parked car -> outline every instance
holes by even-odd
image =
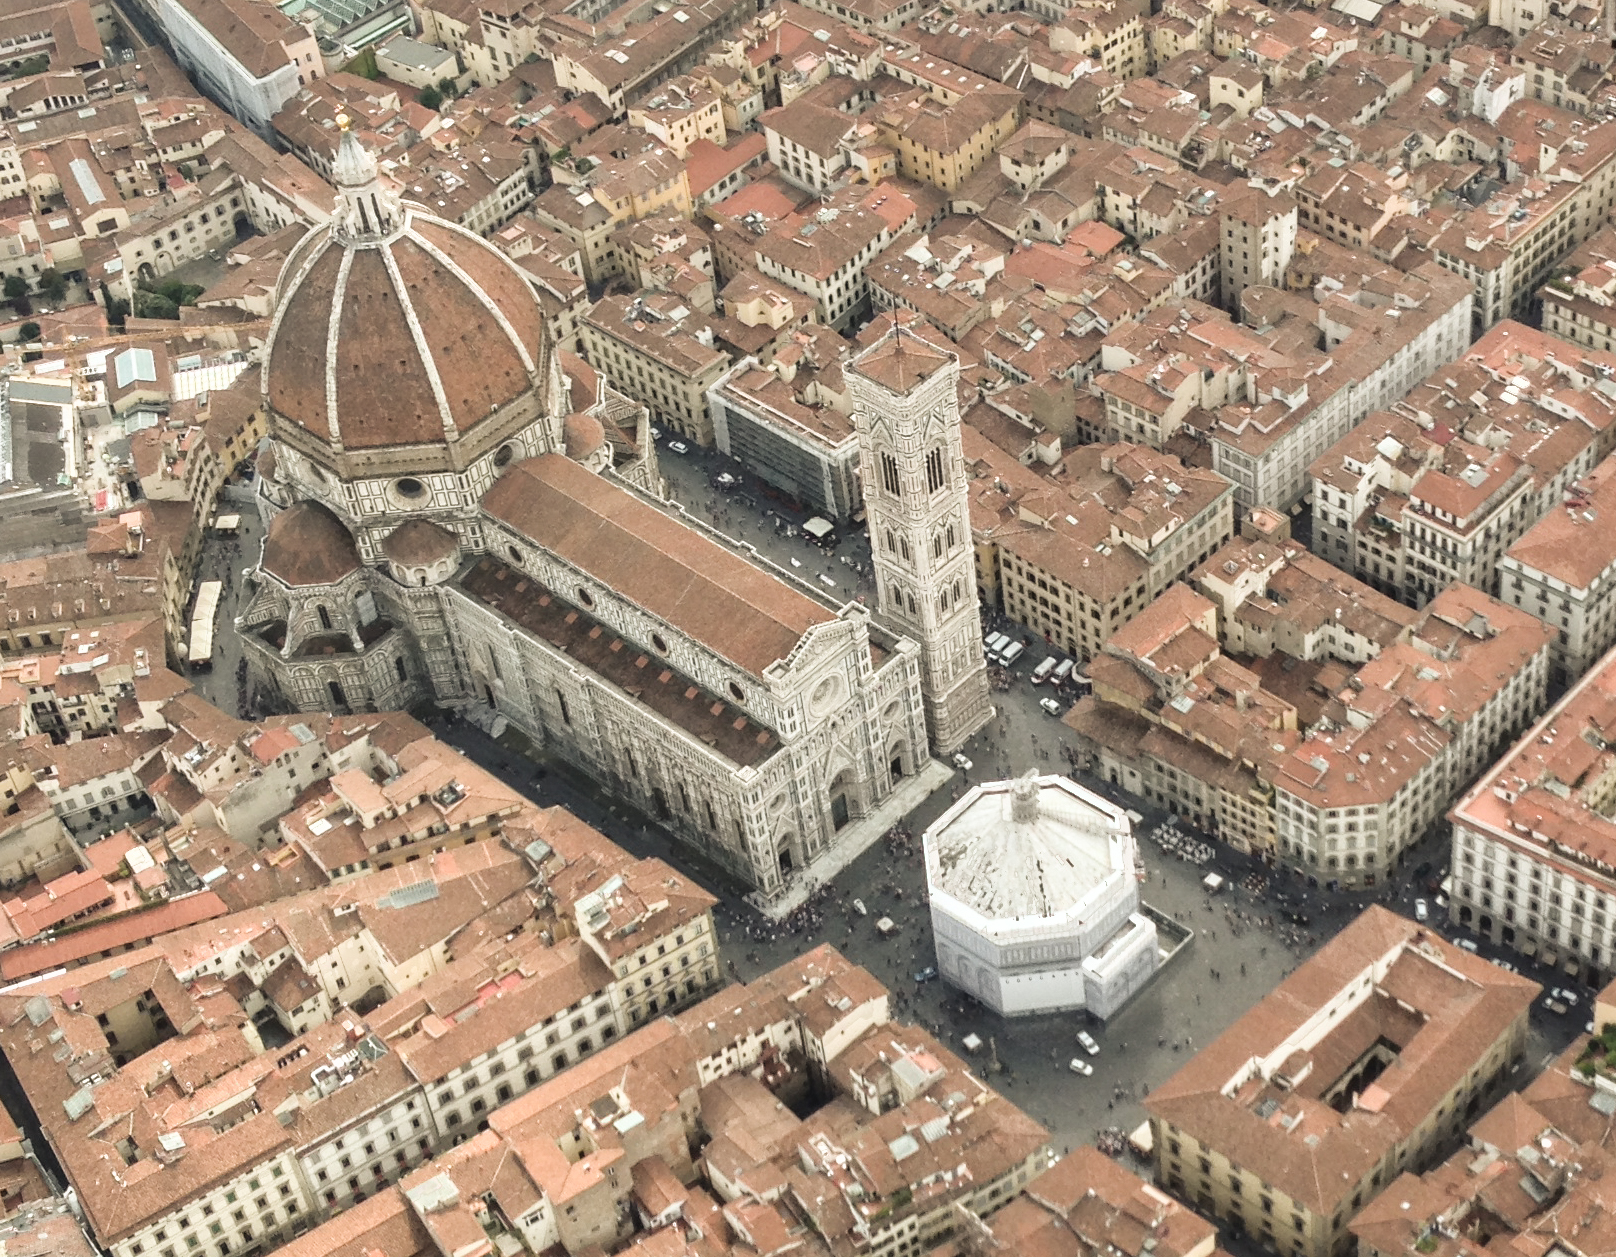
[[[1078,1042],[1090,1056],[1098,1055],[1100,1049],[1096,1041],[1085,1031],[1079,1031],[1076,1036]]]
[[[1039,700],[1039,705],[1049,716],[1060,717],[1063,713],[1063,708],[1060,702],[1052,698],[1045,697]]]
[[[971,760],[962,753],[956,752],[952,757],[952,762],[955,768],[968,772],[973,768],[973,761]]]
[[[1429,910],[1427,902],[1424,898],[1417,898],[1414,902],[1414,908],[1416,920],[1422,923],[1427,922],[1429,918]]]
[[[1475,941],[1467,938],[1456,939],[1455,945],[1462,949],[1474,954],[1478,952],[1478,947]]]
[[[1093,1068],[1089,1063],[1079,1058],[1073,1058],[1069,1064],[1069,1068],[1072,1072],[1085,1077],[1090,1077],[1093,1073]]]
[[[668,449],[672,452],[683,455],[689,452],[689,447],[685,442],[678,440],[672,440],[668,442]]]
[[[917,984],[924,984],[938,977],[938,972],[935,966],[928,966],[915,972],[913,976],[914,980]]]
[[[1514,973],[1518,972],[1517,967],[1511,963],[1505,960],[1498,960],[1494,962],[1497,967],[1507,972]]]
[[[1554,1014],[1564,1016],[1569,1012],[1568,1006],[1552,998],[1545,999],[1545,1007]]]
[[[1568,988],[1555,988],[1552,992],[1553,996],[1558,999],[1569,1007],[1576,1007],[1579,1001],[1576,993]]]

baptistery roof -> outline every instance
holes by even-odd
[[[1122,810],[1061,776],[1028,776],[1016,780],[984,783],[974,788],[927,832],[924,845],[931,894],[945,894],[991,921],[1026,921],[1059,916],[1080,903],[1118,873],[1132,874],[1130,828]]]
[[[340,200],[331,224],[310,233],[288,259],[279,282],[278,303],[261,377],[266,401],[273,410],[336,450],[359,450],[450,443],[473,426],[539,386],[544,366],[545,326],[538,299],[516,266],[477,235],[396,198],[382,188],[373,158],[345,131],[334,170]]]

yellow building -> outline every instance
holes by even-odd
[[[948,105],[919,92],[902,97],[880,112],[878,120],[883,143],[896,151],[899,174],[952,192],[979,170],[1017,129],[1019,100],[1015,93],[1002,91],[968,96]]]
[[[1355,1250],[1350,1221],[1387,1183],[1454,1137],[1525,1052],[1528,1010],[1540,987],[1455,947],[1415,922],[1372,906],[1214,1042],[1148,1097],[1158,1183],[1284,1257],[1346,1257]]]
[[[689,74],[670,81],[628,109],[628,125],[652,135],[682,160],[695,140],[706,139],[722,147],[726,142],[726,129],[720,96],[707,81]]]

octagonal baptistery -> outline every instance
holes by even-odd
[[[1108,1018],[1149,979],[1160,961],[1155,925],[1139,911],[1138,852],[1126,812],[1065,777],[1029,774],[1016,780],[984,783],[973,788],[924,833],[924,850],[938,968],[943,978],[1007,1016],[1080,1008]]]
[[[276,311],[262,367],[262,388],[278,449],[277,466],[295,498],[318,497],[350,526],[366,563],[382,560],[381,540],[406,516],[428,516],[464,535],[483,493],[507,464],[561,448],[562,382],[537,296],[516,266],[479,236],[398,198],[382,186],[374,157],[345,129],[333,168],[338,197],[331,225],[311,231],[289,257],[278,282]]]

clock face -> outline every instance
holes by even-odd
[[[823,714],[841,702],[845,689],[842,679],[839,675],[832,674],[824,677],[816,684],[809,697],[809,708],[815,715]]]

